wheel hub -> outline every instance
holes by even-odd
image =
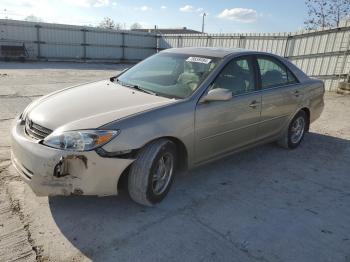
[[[152,178],[152,189],[154,194],[159,195],[163,193],[166,189],[171,179],[173,171],[173,164],[174,162],[173,157],[170,153],[166,153],[159,159],[154,170],[154,172]]]
[[[302,138],[304,133],[305,127],[305,121],[303,117],[299,117],[295,119],[291,127],[291,142],[294,144],[298,143]]]

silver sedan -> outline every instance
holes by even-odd
[[[294,149],[300,144],[311,123],[320,116],[323,109],[324,83],[310,78],[288,60],[272,54],[236,49],[194,48],[167,49],[148,58],[118,75],[107,80],[72,87],[47,95],[30,104],[17,119],[12,129],[12,163],[37,195],[96,195],[101,196],[117,194],[120,181],[126,181],[131,198],[141,204],[151,206],[163,200],[169,190],[176,173],[260,144],[276,141],[285,148]]]

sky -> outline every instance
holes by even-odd
[[[160,28],[176,28],[185,27],[200,31],[202,24],[202,14],[206,12],[205,23],[205,32],[212,33],[280,32],[290,32],[299,30],[303,28],[303,23],[307,16],[305,0],[295,0],[291,1],[283,0],[212,0],[205,1],[193,0],[165,1],[149,0],[59,0],[0,0],[0,18],[5,18],[22,20],[30,14],[40,18],[45,22],[62,23],[80,25],[89,25],[96,26],[105,17],[109,17],[127,27],[136,22],[140,23],[143,28],[152,28],[156,25]]]

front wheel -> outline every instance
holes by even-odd
[[[297,114],[292,120],[289,125],[288,129],[282,137],[278,142],[278,144],[286,148],[290,149],[294,149],[299,146],[303,138],[305,133],[307,130],[308,121],[306,113],[303,111],[301,111],[297,113]]]
[[[134,163],[132,164],[128,178],[128,188],[130,196],[134,201],[140,204],[150,206],[162,201],[170,189],[174,176],[176,164],[176,148],[174,143],[166,139],[161,139],[152,142],[140,150]]]

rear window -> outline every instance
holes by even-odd
[[[290,84],[297,83],[297,80],[291,72],[286,66],[276,59],[272,57],[258,57],[257,61],[258,63],[261,76],[262,88],[263,89],[280,86],[288,85]]]

